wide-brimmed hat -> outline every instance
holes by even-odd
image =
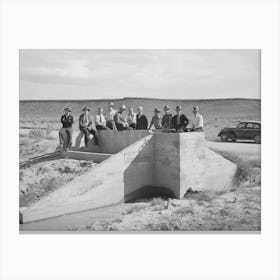
[[[113,104],[115,103],[111,102],[110,101],[109,106],[113,106],[112,107],[115,105]]]
[[[67,106],[63,109],[66,111],[72,112],[71,107],[69,106]]]
[[[143,108],[144,107],[140,106],[139,105],[138,110],[143,110]]]
[[[170,108],[169,106],[164,106],[164,110],[166,111],[171,109]]]
[[[125,104],[123,104],[120,108],[121,110],[125,110],[126,108]]]
[[[197,110],[198,112],[198,106],[196,105],[197,106],[193,106],[193,110]]]
[[[82,110],[82,111],[86,111],[86,110],[90,111],[89,107],[87,106],[85,106]]]
[[[177,106],[176,106],[175,110],[177,111],[181,111],[182,109],[183,108],[179,105]]]
[[[154,110],[154,112],[160,113],[160,109],[159,111],[156,107]]]

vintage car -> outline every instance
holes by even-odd
[[[243,122],[239,122],[237,126],[233,128],[224,128],[219,132],[218,137],[220,137],[221,141],[225,142],[231,140],[231,141],[242,140],[252,140],[256,143],[261,143],[261,125],[260,121],[241,121]]]

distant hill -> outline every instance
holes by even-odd
[[[150,98],[126,98],[122,99],[111,99],[114,103],[117,110],[123,103],[128,107],[132,106],[136,112],[138,106],[143,106],[144,112],[150,120],[153,114],[154,108],[158,108],[163,112],[162,108],[167,105],[171,108],[171,112],[175,114],[175,108],[177,105],[181,105],[183,109],[183,113],[192,118],[192,109],[193,105],[198,105],[199,109],[205,120],[206,130],[208,125],[209,134],[214,135],[221,126],[234,124],[238,120],[243,120],[250,119],[260,120],[261,116],[261,100],[257,99],[219,99],[197,100],[156,99]],[[63,108],[67,105],[71,106],[73,115],[76,120],[81,113],[82,108],[86,105],[91,108],[91,114],[97,114],[97,107],[102,107],[107,110],[109,100],[104,100],[68,100],[24,101],[20,101],[20,122],[31,122],[40,123],[50,122],[59,125],[60,116],[63,112]]]
[[[143,106],[145,114],[149,117],[152,116],[154,108],[162,109],[167,104],[173,112],[177,105],[181,105],[183,108],[183,112],[187,115],[192,115],[192,105],[198,105],[201,113],[202,113],[206,116],[212,117],[219,116],[240,116],[240,114],[247,114],[258,115],[260,118],[260,107],[261,101],[257,99],[220,99],[198,100],[178,100],[143,98],[126,98],[122,99],[113,99],[113,101],[117,110],[123,103],[128,107],[132,106],[136,112],[137,106]],[[47,101],[20,101],[20,118],[28,119],[41,118],[52,120],[58,119],[66,105],[71,105],[73,116],[78,116],[81,112],[82,108],[86,105],[91,108],[91,113],[95,114],[100,106],[104,108],[105,111],[108,106],[108,100],[77,100],[73,101],[69,100]]]

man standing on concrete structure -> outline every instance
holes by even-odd
[[[106,121],[104,116],[103,114],[103,110],[100,106],[98,109],[98,113],[95,117],[95,125],[97,130],[109,130],[109,129],[106,125]]]
[[[162,123],[162,118],[159,114],[160,112],[156,107],[154,110],[154,117],[153,115],[149,128],[150,130],[153,125],[155,129],[160,129],[162,128],[161,121]]]
[[[147,130],[148,126],[148,122],[147,118],[143,113],[143,107],[139,106],[141,107],[138,107],[138,113],[136,119],[136,129],[139,130]]]
[[[202,115],[198,113],[198,106],[193,106],[193,111],[194,117],[192,122],[192,126],[191,130],[194,131],[203,131],[203,125],[204,127],[203,121],[203,117]]]
[[[63,126],[60,133],[60,141],[64,142],[63,143],[63,149],[67,151],[71,149],[72,144],[72,140],[73,130],[72,125],[74,121],[73,117],[71,114],[70,116],[71,108],[67,106],[64,110],[65,111],[64,115],[61,116],[61,122]]]
[[[127,122],[127,121],[123,113],[126,109],[126,106],[124,105],[123,104],[120,108],[120,109],[116,114],[114,118],[117,129],[118,130],[120,131],[125,130],[132,129]]]
[[[176,106],[176,115],[173,116],[171,121],[171,125],[176,131],[177,132],[183,132],[185,131],[188,124],[189,124],[189,120],[188,119],[185,115],[181,113],[182,109],[181,106]]]
[[[93,123],[89,115],[89,112],[90,110],[86,105],[83,109],[83,113],[80,115],[79,120],[79,127],[80,131],[84,134],[85,140],[85,144],[86,148],[90,139],[90,134],[92,134],[94,136],[95,144],[98,145],[98,140],[96,132],[96,130],[93,126]]]
[[[134,112],[132,107],[129,108],[129,113],[127,119],[127,121],[129,125],[132,129],[136,129],[136,113]]]
[[[114,108],[114,104],[115,103],[111,102],[109,104],[109,109],[108,114],[106,119],[107,121],[106,120],[106,125],[109,129],[113,130],[117,130],[115,123],[114,118],[117,113],[117,112]]]
[[[166,130],[170,130],[171,129],[171,125],[172,115],[170,112],[170,108],[168,106],[164,106],[164,109],[165,113],[162,118],[162,129]]]

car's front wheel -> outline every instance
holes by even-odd
[[[227,142],[229,138],[227,134],[226,133],[222,133],[220,136],[221,141],[223,142]]]
[[[257,144],[260,144],[261,142],[261,136],[260,135],[256,135],[254,138],[254,142]]]

